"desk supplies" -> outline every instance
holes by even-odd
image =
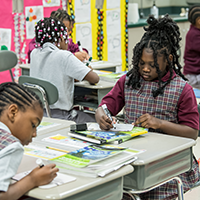
[[[70,125],[70,131],[73,131],[71,132],[76,131],[83,131],[87,130],[87,124],[85,123],[81,124],[74,124]]]
[[[72,133],[71,132],[67,134],[73,137],[98,144],[112,143],[119,144],[136,136],[144,134],[148,132],[148,129],[140,127],[135,127],[130,131],[110,131],[96,130],[80,131],[76,131]]]
[[[43,159],[37,159],[36,162],[36,163],[41,169],[44,165],[44,164],[42,160]]]
[[[104,104],[100,107],[102,107],[105,113],[109,118],[113,123],[113,121],[112,117],[108,109],[106,104]],[[116,127],[114,123],[113,124],[114,129],[116,129]]]
[[[47,149],[51,149],[57,151],[68,153],[71,151],[67,151],[65,150],[52,147],[50,147],[46,146]]]
[[[48,184],[40,186],[39,187],[39,188],[44,189],[46,189],[54,187],[67,183],[71,182],[76,180],[76,177],[75,177],[65,174],[58,172],[57,171],[57,175],[53,180],[53,181]],[[30,170],[31,171],[27,171],[17,174],[13,177],[11,178],[14,180],[18,181],[25,177],[27,175],[32,171]]]
[[[92,57],[90,57],[86,64],[86,66],[89,66],[92,59]]]

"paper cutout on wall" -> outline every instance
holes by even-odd
[[[90,22],[91,20],[91,11],[90,0],[76,0],[75,3],[74,10],[75,8],[75,14],[76,18],[75,19],[76,23],[85,22]]]
[[[44,18],[43,10],[43,6],[33,6],[31,7],[26,7],[25,10],[26,26],[26,37],[27,39],[31,39],[35,37],[35,35],[34,31],[36,23],[40,20]]]
[[[60,0],[43,0],[43,6],[45,7],[49,7],[60,6]]]
[[[9,49],[7,50],[11,50],[11,29],[0,28],[0,46],[4,45]]]
[[[113,61],[117,62],[121,62],[122,61],[121,56],[121,34],[113,36],[109,36],[107,37],[108,45],[108,61],[112,61],[113,63]]]
[[[120,0],[107,0],[107,9],[121,8],[120,7]]]
[[[121,24],[120,13],[120,9],[117,9],[113,10],[108,10],[106,11],[107,17],[107,35],[110,36],[121,34]]]
[[[88,50],[89,51],[89,55],[92,55],[92,32],[91,23],[85,23],[83,24],[76,24],[76,39],[77,41],[81,41],[81,46],[82,46]]]

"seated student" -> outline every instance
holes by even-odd
[[[68,35],[70,35],[72,28],[74,22],[70,15],[64,10],[59,9],[55,11],[53,11],[51,12],[51,16],[49,17],[56,18],[58,20],[63,22],[68,31]],[[83,51],[80,51],[79,48],[78,44],[74,44],[71,38],[69,38],[68,41],[68,48],[67,50],[73,53],[78,59],[82,61],[90,59],[89,58],[89,57],[87,49],[83,48]],[[34,37],[30,42],[29,45],[29,49],[27,54],[28,56],[28,63],[30,63],[30,55],[32,51],[35,48],[36,42]]]
[[[198,136],[199,118],[196,99],[192,87],[184,81],[185,77],[181,72],[181,67],[178,61],[177,51],[180,47],[179,43],[180,39],[180,35],[179,28],[173,20],[166,15],[166,16],[157,20],[151,15],[147,20],[149,26],[145,28],[145,32],[139,43],[137,43],[133,51],[133,56],[132,63],[133,67],[127,74],[120,78],[112,90],[103,98],[99,108],[96,110],[96,119],[102,129],[107,130],[113,127],[112,122],[105,114],[101,106],[102,104],[106,104],[111,114],[115,116],[125,105],[125,123],[134,123],[135,125],[147,128],[151,131],[176,136],[191,138],[196,140]],[[139,195],[141,199],[155,200],[162,199],[173,199],[177,198],[176,181],[171,181],[163,185],[162,185],[155,189]],[[184,192],[188,191],[199,179],[199,166],[194,156],[193,161],[193,165],[190,171],[181,174],[178,176],[182,179]]]
[[[184,69],[183,74],[184,72],[185,76],[189,81],[188,83],[193,87],[200,89],[200,5],[193,5],[189,10],[188,15],[188,19],[190,23],[191,23],[190,28],[186,36],[186,40],[184,56],[184,60],[185,66],[184,64]]]
[[[7,82],[0,85],[0,200],[16,200],[18,199],[27,192],[35,187],[49,183],[57,176],[58,168],[55,168],[56,164],[50,164],[45,166],[41,168],[37,167],[29,174],[19,181],[13,184],[10,183],[11,179],[16,173],[21,161],[23,154],[24,149],[23,146],[27,145],[31,142],[33,137],[36,137],[36,128],[40,123],[42,119],[43,115],[43,107],[42,103],[39,98],[35,93],[29,91],[25,88],[16,83],[11,82]]]
[[[89,67],[88,67],[74,56],[71,52],[67,51],[67,29],[62,22],[52,18],[45,18],[44,20],[40,20],[37,24],[35,28],[36,40],[40,48],[35,48],[31,54],[30,75],[37,78],[42,78],[47,80],[54,84],[57,88],[59,92],[59,99],[55,104],[51,106],[51,113],[52,117],[57,118],[72,120],[78,123],[89,122],[95,121],[94,115],[85,113],[81,111],[73,110],[74,86],[74,81],[75,79],[79,81],[86,80],[93,84],[97,83],[99,79],[98,75]]]

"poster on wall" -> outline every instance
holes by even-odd
[[[44,18],[43,10],[43,6],[32,6],[30,7],[26,7],[25,10],[26,26],[26,37],[27,39],[31,39],[34,38],[35,34],[34,31],[36,23],[40,20]]]
[[[11,40],[12,42],[11,37],[11,29],[0,28],[0,48],[3,44],[4,45],[9,49],[7,50],[11,50]]]
[[[76,40],[81,42],[81,46],[87,49],[89,53],[89,55],[92,55],[92,30],[91,26],[92,27],[91,23],[85,23],[83,24],[76,24]]]
[[[76,0],[75,3],[75,19],[76,23],[84,22],[88,22],[91,21],[91,11],[90,0]]]
[[[120,7],[120,0],[108,0],[106,1],[107,5],[107,9],[121,8]]]
[[[43,6],[46,7],[51,7],[60,6],[60,0],[43,0]]]

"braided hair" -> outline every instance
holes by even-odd
[[[35,27],[36,45],[36,47],[42,47],[44,43],[49,42],[56,44],[58,44],[58,47],[61,40],[62,37],[66,42],[66,43],[68,42],[68,38],[67,29],[63,23],[63,22],[56,19],[54,19],[50,17],[51,18],[45,18],[40,20]]]
[[[181,66],[178,60],[179,56],[178,56],[177,52],[180,48],[179,42],[181,41],[179,29],[177,25],[167,14],[162,18],[157,19],[151,16],[147,19],[148,27],[144,27],[145,32],[139,43],[137,43],[133,50],[133,55],[132,62],[133,68],[126,74],[129,78],[127,85],[132,87],[134,89],[140,88],[140,83],[139,64],[142,53],[144,48],[149,48],[153,50],[154,63],[158,76],[158,89],[152,92],[154,98],[156,98],[159,94],[163,94],[164,89],[168,83],[169,84],[172,79],[173,71],[185,80],[187,80],[181,72]],[[158,65],[157,60],[157,55],[163,55],[167,59],[168,65],[168,70],[170,71],[170,75],[169,80],[165,84],[161,85],[161,72]],[[174,60],[170,61],[169,57],[170,53],[173,57]]]
[[[199,16],[200,18],[200,4],[197,4],[191,7],[190,8],[188,14],[188,21],[193,25],[197,24],[196,23],[196,20]]]
[[[55,11],[52,11],[50,17],[54,18],[60,21],[64,21],[65,20],[71,22],[69,23],[74,23],[74,19],[72,19],[71,15],[68,14],[66,10],[59,9]]]
[[[16,104],[19,108],[20,110],[25,111],[26,109],[26,107],[30,107],[34,108],[34,105],[38,103],[43,110],[43,105],[41,101],[37,95],[33,92],[24,87],[23,86],[13,82],[8,82],[0,84],[0,117],[2,113],[9,105],[14,104]]]

